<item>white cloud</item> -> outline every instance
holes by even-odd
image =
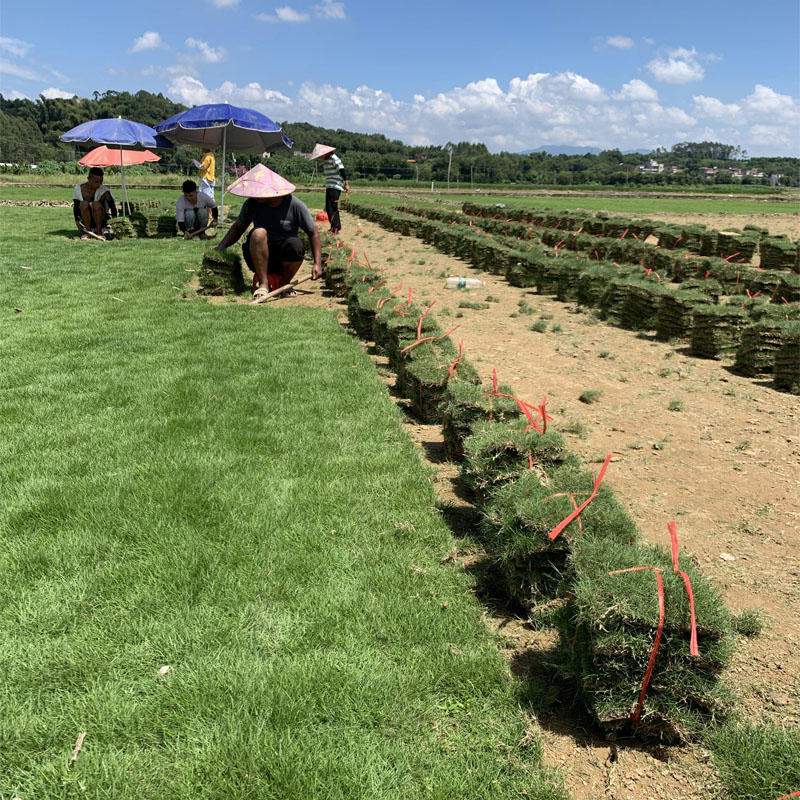
[[[13,62],[0,58],[0,73],[28,80],[41,80],[39,73],[34,69],[25,65]]]
[[[173,79],[168,88],[170,99],[190,105],[222,101],[254,108],[274,119],[301,121],[326,127],[383,134],[410,144],[443,144],[449,141],[484,142],[492,153],[501,150],[518,151],[546,143],[594,147],[630,149],[668,146],[679,141],[718,140],[776,154],[765,130],[781,131],[773,140],[783,153],[797,155],[798,146],[791,143],[792,132],[800,129],[800,102],[759,84],[749,96],[731,105],[699,94],[690,109],[660,104],[656,90],[640,79],[631,79],[616,92],[608,91],[580,74],[569,72],[539,73],[513,78],[505,87],[491,76],[429,96],[414,93],[409,100],[398,100],[385,91],[365,85],[353,89],[305,82],[290,96],[255,82],[240,86],[228,81],[213,89],[187,73]]]
[[[223,47],[214,48],[206,42],[190,37],[185,40],[186,47],[197,49],[200,53],[203,60],[208,63],[217,63],[225,59],[227,50]]]
[[[331,0],[322,0],[322,3],[313,7],[316,14],[318,16],[331,19],[345,19],[346,17],[344,7],[344,3]]]
[[[75,96],[75,93],[68,92],[52,87],[42,91],[41,95],[48,99],[55,99],[59,98],[64,99],[70,99]]]
[[[9,37],[0,37],[0,52],[5,52],[15,57],[20,58],[27,56],[34,46],[30,43]]]
[[[741,111],[741,107],[735,103],[731,104],[726,104],[715,98],[702,95],[697,95],[693,97],[696,113],[700,115],[714,119],[729,119]]]
[[[645,82],[638,79],[633,79],[622,86],[620,92],[614,95],[614,99],[634,101],[650,102],[654,102],[658,100],[658,94],[655,89]]]
[[[218,8],[229,8],[234,7],[239,4],[239,0],[211,0],[213,5]]]
[[[619,49],[627,50],[633,48],[635,42],[630,37],[619,35],[611,36],[606,38],[605,42],[608,46]]]
[[[666,83],[681,84],[701,80],[704,76],[705,72],[698,60],[698,53],[693,49],[678,48],[669,52],[667,58],[656,58],[647,63],[647,68],[656,79]]]
[[[131,53],[141,52],[165,46],[164,43],[159,33],[150,31],[149,30],[135,40],[130,50]]]
[[[298,12],[290,6],[283,6],[275,9],[275,14],[272,15],[263,13],[257,15],[257,19],[264,22],[274,22],[297,23],[307,22],[310,18],[309,13]]]
[[[16,90],[13,90],[5,96],[7,100],[23,100],[30,99],[28,96]]]

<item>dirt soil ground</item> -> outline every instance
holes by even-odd
[[[437,302],[433,310],[444,327],[459,326],[452,336],[488,383],[493,369],[523,399],[536,403],[546,395],[548,411],[573,448],[596,471],[607,453],[614,455],[605,479],[649,540],[669,547],[668,521],[676,520],[681,547],[692,554],[733,611],[763,609],[765,629],[761,637],[741,640],[728,679],[740,698],[740,709],[748,720],[800,726],[800,435],[797,397],[774,390],[770,380],[739,377],[728,369],[730,363],[691,358],[684,347],[655,341],[653,337],[612,327],[573,305],[508,285],[501,277],[479,272],[413,237],[404,237],[344,213],[342,239],[361,256],[365,251],[372,265],[386,267],[391,285],[413,286],[415,299]],[[545,762],[564,769],[568,787],[576,800],[654,798],[723,798],[710,755],[699,746],[663,748],[608,741],[588,720],[554,702],[536,714],[543,731]],[[501,634],[505,654],[516,673],[533,677],[547,661],[553,634],[534,630],[487,599],[486,624]],[[409,432],[438,470],[437,489],[443,502],[458,510],[457,467],[443,460],[439,427],[409,422]],[[345,301],[326,295],[318,283],[310,291],[280,302],[346,310]],[[745,220],[798,237],[797,216],[766,215]],[[444,289],[445,276],[481,277],[486,288],[469,291]],[[687,219],[721,227],[742,227],[744,221],[691,216]],[[587,390],[600,391],[599,401],[587,405],[578,399]],[[458,308],[463,301],[488,301],[487,309]],[[465,551],[457,554],[468,568],[476,554]],[[544,333],[530,329],[537,322],[546,326]],[[520,301],[527,303],[528,313],[521,313]]]

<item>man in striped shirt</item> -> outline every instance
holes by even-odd
[[[341,226],[338,203],[342,190],[349,194],[349,183],[347,179],[343,163],[335,153],[335,148],[317,143],[311,154],[311,159],[318,159],[322,162],[323,172],[325,177],[326,197],[325,208],[330,225],[330,232],[335,235],[340,232]]]

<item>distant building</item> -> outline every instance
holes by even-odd
[[[659,162],[654,159],[649,159],[643,164],[638,166],[637,169],[640,173],[649,174],[654,174],[663,172],[665,168],[664,164]]]

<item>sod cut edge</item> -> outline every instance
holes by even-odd
[[[368,357],[329,314],[295,308],[260,310],[179,299],[176,290],[200,256],[177,241],[121,240],[87,254],[78,244],[53,235],[28,245],[31,226],[22,209],[7,209],[17,224],[7,242],[15,260],[34,268],[28,272],[3,265],[3,296],[25,312],[8,318],[2,348],[0,499],[0,673],[0,793],[28,797],[241,797],[276,798],[513,797],[562,798],[563,792],[539,763],[538,747],[520,746],[531,720],[518,707],[514,681],[483,623],[466,574],[440,560],[454,544],[435,507],[429,477]],[[61,209],[43,209],[50,230],[63,224]],[[87,735],[73,766],[67,765],[79,731]],[[59,304],[47,291],[58,269]]]

